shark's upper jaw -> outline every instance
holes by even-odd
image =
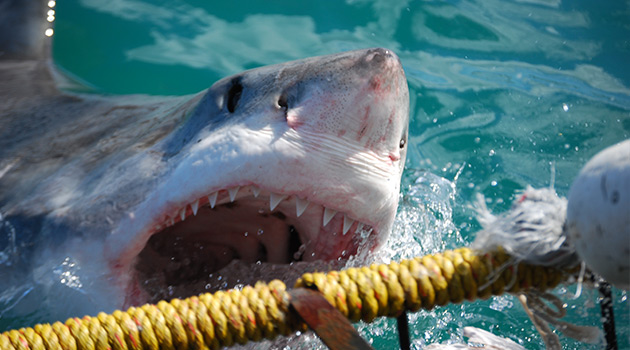
[[[310,59],[257,69],[224,79],[213,85],[186,124],[159,146],[169,169],[157,189],[120,223],[108,243],[108,250],[116,276],[129,289],[128,303],[133,304],[146,301],[147,293],[155,296],[155,291],[141,287],[148,280],[162,279],[165,286],[186,285],[204,278],[235,258],[250,262],[289,263],[293,261],[334,260],[355,254],[360,245],[370,249],[383,242],[392,225],[397,205],[400,179],[405,158],[408,116],[408,92],[405,77],[398,58],[385,49],[370,49]],[[188,289],[189,293],[202,292]]]

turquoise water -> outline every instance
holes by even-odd
[[[188,94],[202,90],[220,78],[252,67],[345,50],[377,46],[389,47],[400,56],[408,78],[411,101],[411,123],[407,169],[404,178],[400,212],[392,238],[378,259],[407,257],[470,244],[478,227],[469,208],[476,193],[484,193],[493,211],[506,211],[517,192],[529,184],[535,187],[554,185],[560,195],[565,195],[581,166],[598,151],[630,136],[630,4],[619,1],[501,0],[465,1],[400,1],[374,0],[300,2],[290,1],[240,1],[236,2],[111,0],[58,1],[54,53],[55,62],[98,93]],[[540,349],[544,345],[515,298],[509,296],[411,314],[413,346],[418,349],[430,343],[460,341],[463,326],[475,326],[515,340],[529,349]],[[568,320],[584,325],[600,326],[597,293],[588,290],[574,300],[575,285],[555,290],[568,304]],[[381,320],[374,325],[360,325],[361,332],[380,349],[397,349],[397,333],[391,320]],[[630,309],[626,292],[614,291],[619,348],[630,349]],[[564,349],[600,349],[602,344],[585,345],[561,336]],[[307,340],[304,347],[317,346],[315,341]]]

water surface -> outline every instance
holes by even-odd
[[[59,65],[96,93],[139,93],[177,95],[198,92],[222,77],[262,65],[352,49],[381,46],[394,50],[400,57],[407,75],[411,100],[411,121],[408,162],[403,182],[403,196],[394,234],[379,259],[404,258],[470,244],[478,227],[469,207],[478,192],[486,196],[490,208],[498,212],[508,209],[511,201],[528,184],[535,187],[554,186],[560,195],[567,195],[571,182],[583,164],[599,150],[630,136],[630,4],[620,1],[500,0],[452,1],[357,0],[304,2],[288,1],[220,1],[64,0],[57,3],[54,57]],[[429,343],[462,341],[462,327],[475,326],[512,339],[530,349],[543,348],[543,342],[513,296],[501,296],[484,301],[446,307],[411,315],[413,347],[419,349]],[[587,290],[575,300],[575,285],[555,290],[568,304],[569,321],[585,325],[601,326],[596,292]],[[358,327],[380,349],[397,349],[397,333],[392,320],[380,320],[372,325]],[[615,290],[615,309],[620,348],[630,348],[630,310],[626,292]],[[561,337],[565,349],[600,349],[602,344],[586,345]],[[318,346],[311,339],[303,347]]]

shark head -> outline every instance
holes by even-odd
[[[369,49],[313,58],[251,70],[219,81],[199,97],[195,107],[180,127],[147,152],[160,163],[159,181],[115,226],[107,240],[107,256],[113,271],[126,284],[131,304],[144,301],[143,281],[156,278],[171,286],[184,286],[220,269],[235,258],[249,263],[287,264],[295,261],[334,260],[355,255],[359,246],[373,249],[383,242],[391,228],[397,208],[400,180],[405,161],[408,119],[408,93],[406,80],[398,57],[386,49]]]
[[[397,208],[401,175],[406,157],[409,99],[406,79],[398,57],[389,50],[378,48],[347,52],[254,69],[221,80],[197,95],[180,97],[108,96],[69,93],[58,90],[47,42],[34,41],[29,50],[18,49],[0,59],[0,236],[0,278],[7,283],[12,312],[19,316],[40,312],[53,319],[135,305],[165,297],[186,296],[201,292],[205,280],[235,261],[266,266],[343,260],[361,251],[370,252],[384,241],[392,227]],[[54,294],[54,305],[37,306]],[[9,44],[22,42],[9,36]]]

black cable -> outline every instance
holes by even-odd
[[[616,335],[613,308],[613,302],[611,289],[611,285],[606,282],[601,281],[599,285],[599,291],[602,298],[600,302],[601,313],[603,322],[603,327],[605,336],[606,344],[606,350],[618,350]]]
[[[407,313],[403,312],[402,314],[397,317],[397,322],[399,337],[399,342],[401,350],[410,350],[410,344],[409,327]]]

